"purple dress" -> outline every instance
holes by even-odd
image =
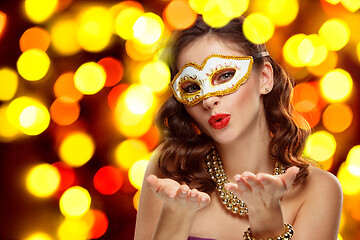
[[[188,239],[189,240],[215,240],[217,239],[203,238],[189,236]]]

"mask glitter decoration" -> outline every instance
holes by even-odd
[[[253,61],[253,57],[249,56],[230,56],[214,54],[206,58],[201,65],[191,62],[184,65],[171,82],[170,86],[176,99],[181,103],[192,106],[198,103],[204,99],[213,96],[219,96],[236,92],[240,85],[244,84],[249,77],[251,72]]]

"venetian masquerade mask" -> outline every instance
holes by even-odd
[[[253,57],[249,56],[228,56],[213,54],[206,58],[201,65],[191,62],[184,65],[174,78],[170,84],[175,97],[180,102],[191,106],[198,103],[204,99],[211,96],[218,96],[235,92],[239,87],[240,85],[244,84],[250,75],[253,62]]]

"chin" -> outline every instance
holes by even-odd
[[[232,133],[225,131],[209,137],[212,139],[213,139],[213,141],[219,144],[228,144],[232,143],[237,139],[234,135],[232,131]]]

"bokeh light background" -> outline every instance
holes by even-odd
[[[306,145],[305,155],[318,161],[324,169],[338,176],[344,191],[344,204],[339,239],[360,239],[360,156],[359,105],[360,55],[360,0],[354,0],[190,0],[103,1],[63,0],[29,0],[19,1],[7,0],[0,3],[0,164],[1,170],[0,239],[52,240],[113,239],[133,239],[137,204],[144,172],[151,153],[161,140],[153,121],[159,106],[170,94],[167,85],[170,80],[169,70],[160,57],[166,52],[166,44],[172,31],[189,27],[201,13],[208,24],[217,27],[242,14],[247,17],[244,27],[245,35],[256,43],[267,42],[270,54],[294,76],[297,82],[293,95],[293,103],[298,112],[308,120],[313,132]],[[298,125],[304,124],[299,118]]]

